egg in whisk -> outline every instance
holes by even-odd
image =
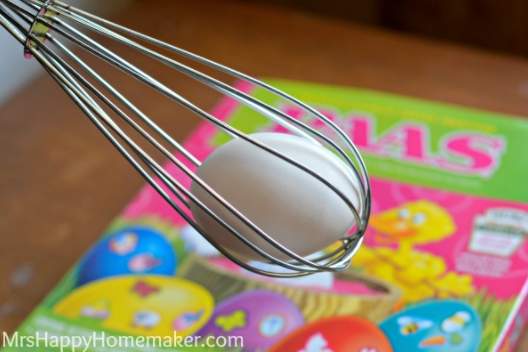
[[[362,240],[370,213],[370,188],[366,168],[359,152],[345,132],[326,116],[299,100],[264,82],[178,47],[116,24],[60,1],[28,0],[0,0],[0,23],[23,47],[27,58],[35,58],[133,167],[178,215],[229,259],[244,268],[259,274],[277,277],[296,277],[324,271],[333,271],[346,269]],[[161,126],[155,113],[144,111],[104,78],[113,71],[126,72],[129,79],[126,84],[141,84],[140,89],[149,89],[164,96],[178,108],[183,108],[212,126],[236,138],[217,149],[203,164]],[[202,88],[214,91],[234,100],[299,137],[281,134],[256,134],[252,140],[232,126],[204,110],[198,101],[187,100],[176,88],[152,75],[162,67],[201,84]],[[307,119],[297,119],[276,108],[278,100],[272,105],[246,93],[240,84],[230,85],[233,80],[261,89],[306,114]],[[73,43],[78,44],[78,49],[95,56],[109,65],[100,73],[67,47]],[[89,35],[105,36],[122,49],[122,56],[112,52]],[[149,63],[139,67],[128,61],[128,56],[135,53],[145,55]],[[168,166],[178,169],[183,178],[175,177],[156,161],[166,157]],[[310,256],[340,239],[340,246],[334,246],[321,257]],[[275,264],[270,271],[256,265],[251,259],[260,260],[259,264]],[[194,174],[189,165],[198,166],[198,176]],[[316,140],[331,148],[336,155],[318,144]],[[352,227],[353,234],[345,236]],[[154,48],[164,48],[157,53]],[[191,179],[192,191],[188,186]]]
[[[214,191],[262,231],[287,249],[303,257],[325,249],[345,236],[357,222],[350,206],[361,209],[359,180],[340,158],[324,147],[305,138],[279,133],[258,133],[249,136],[261,144],[269,147],[305,167],[324,179],[326,183],[306,170],[268,151],[241,138],[234,139],[217,148],[198,168],[197,175]],[[230,211],[197,183],[193,182],[191,192],[208,208],[233,229],[265,252],[281,260],[286,260],[290,257],[271,244]],[[247,259],[262,260],[262,256],[238,239],[217,221],[195,204],[191,202],[191,210],[196,221],[209,236],[222,246]],[[340,194],[332,188],[339,190]]]

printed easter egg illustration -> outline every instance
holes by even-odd
[[[256,351],[265,350],[304,323],[304,318],[296,305],[280,294],[264,290],[256,290],[242,293],[231,297],[225,300],[218,305],[211,319],[197,335],[204,336],[241,336],[244,340],[244,351]]]
[[[153,336],[173,336],[175,331],[180,336],[187,336],[196,332],[209,320],[214,308],[214,300],[211,294],[201,286],[187,280],[158,275],[146,275],[144,276],[124,276],[99,280],[85,285],[74,291],[54,307],[55,313],[81,321],[97,322],[101,327],[115,330],[123,333]]]
[[[314,351],[321,352],[392,352],[393,350],[390,343],[385,335],[377,326],[365,319],[353,316],[338,316],[322,319],[307,325],[295,331],[270,349],[269,352],[310,352]]]
[[[173,248],[164,236],[153,230],[146,227],[129,227],[104,238],[89,251],[80,263],[78,272],[77,287],[93,281],[118,275],[147,274],[173,275],[176,271],[177,261]]]
[[[456,301],[435,301],[429,303],[418,305],[392,316],[380,324],[380,328],[385,332],[392,344],[395,352],[419,351],[430,352],[448,351],[453,352],[477,352],[482,332],[480,319],[472,307],[464,303]]]

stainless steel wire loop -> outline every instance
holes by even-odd
[[[370,214],[370,186],[366,168],[359,152],[351,140],[335,123],[312,107],[265,83],[210,60],[119,25],[56,0],[0,0],[0,24],[24,46],[26,57],[36,59],[117,149],[146,180],[174,209],[183,218],[226,257],[246,269],[259,274],[277,277],[297,277],[323,271],[336,271],[345,269],[362,241]],[[79,55],[81,51],[91,55],[174,101],[233,138],[240,138],[270,153],[314,177],[339,196],[349,208],[356,221],[355,229],[335,246],[316,258],[307,258],[300,256],[260,229],[195,174],[194,170],[201,162],[173,138],[150,117],[109,82]],[[285,128],[291,133],[326,147],[340,157],[360,186],[361,203],[358,208],[337,188],[311,169],[256,140],[215,117],[182,96],[153,76],[112,51],[91,37],[90,33],[108,38],[123,46],[137,51],[158,63],[165,65],[246,106]],[[198,184],[248,227],[275,248],[288,256],[289,260],[280,260],[257,246],[239,233],[192,194],[182,183],[166,171],[141,144],[149,145],[176,167],[190,180]],[[156,51],[151,48],[156,47],[164,51],[261,88],[281,99],[300,108],[307,114],[323,123],[332,134],[328,135],[243,92],[237,88],[181,62],[176,58]],[[260,256],[262,260],[283,268],[276,271],[260,269],[221,246],[197,224],[189,213],[190,203],[195,204],[230,232],[235,239],[242,242]]]

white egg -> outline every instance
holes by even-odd
[[[197,175],[208,185],[252,222],[272,238],[295,253],[304,256],[320,251],[342,238],[355,225],[355,218],[349,207],[341,197],[325,184],[305,171],[257,146],[242,139],[233,139],[216,149],[202,164],[197,171]],[[259,133],[249,136],[316,172],[344,194],[356,208],[360,209],[360,193],[357,179],[340,158],[327,149],[301,137],[278,133]],[[268,243],[224,207],[194,181],[190,191],[212,211],[242,235],[269,254],[283,260],[289,258]],[[248,259],[263,260],[259,255],[243,243],[195,204],[191,202],[191,210],[196,221],[206,232],[224,247]]]

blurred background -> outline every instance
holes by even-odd
[[[293,7],[308,14],[328,16],[339,19],[441,41],[447,41],[476,48],[528,58],[528,0],[507,0],[503,1],[485,0],[467,0],[447,1],[425,0],[364,0],[360,1],[338,0],[321,1],[317,0],[241,0],[239,1],[268,3],[278,6]],[[0,35],[0,44],[2,51],[0,58],[0,76],[2,80],[0,87],[0,105],[16,92],[27,84],[39,71],[37,65],[30,60],[21,60],[21,48],[1,30]],[[70,3],[101,14],[107,14],[117,9],[128,1],[156,1],[154,0],[119,0],[105,1],[83,0],[71,0]],[[362,43],[357,43],[359,48]]]
[[[313,0],[245,0],[272,3],[277,5],[301,8],[309,12],[340,18],[348,21],[352,21],[438,40],[449,41],[484,49],[502,52],[515,55],[528,56],[528,2],[524,0],[507,0],[503,1],[485,0],[468,0],[446,1],[424,0],[368,0],[358,1],[336,0],[323,1]]]

